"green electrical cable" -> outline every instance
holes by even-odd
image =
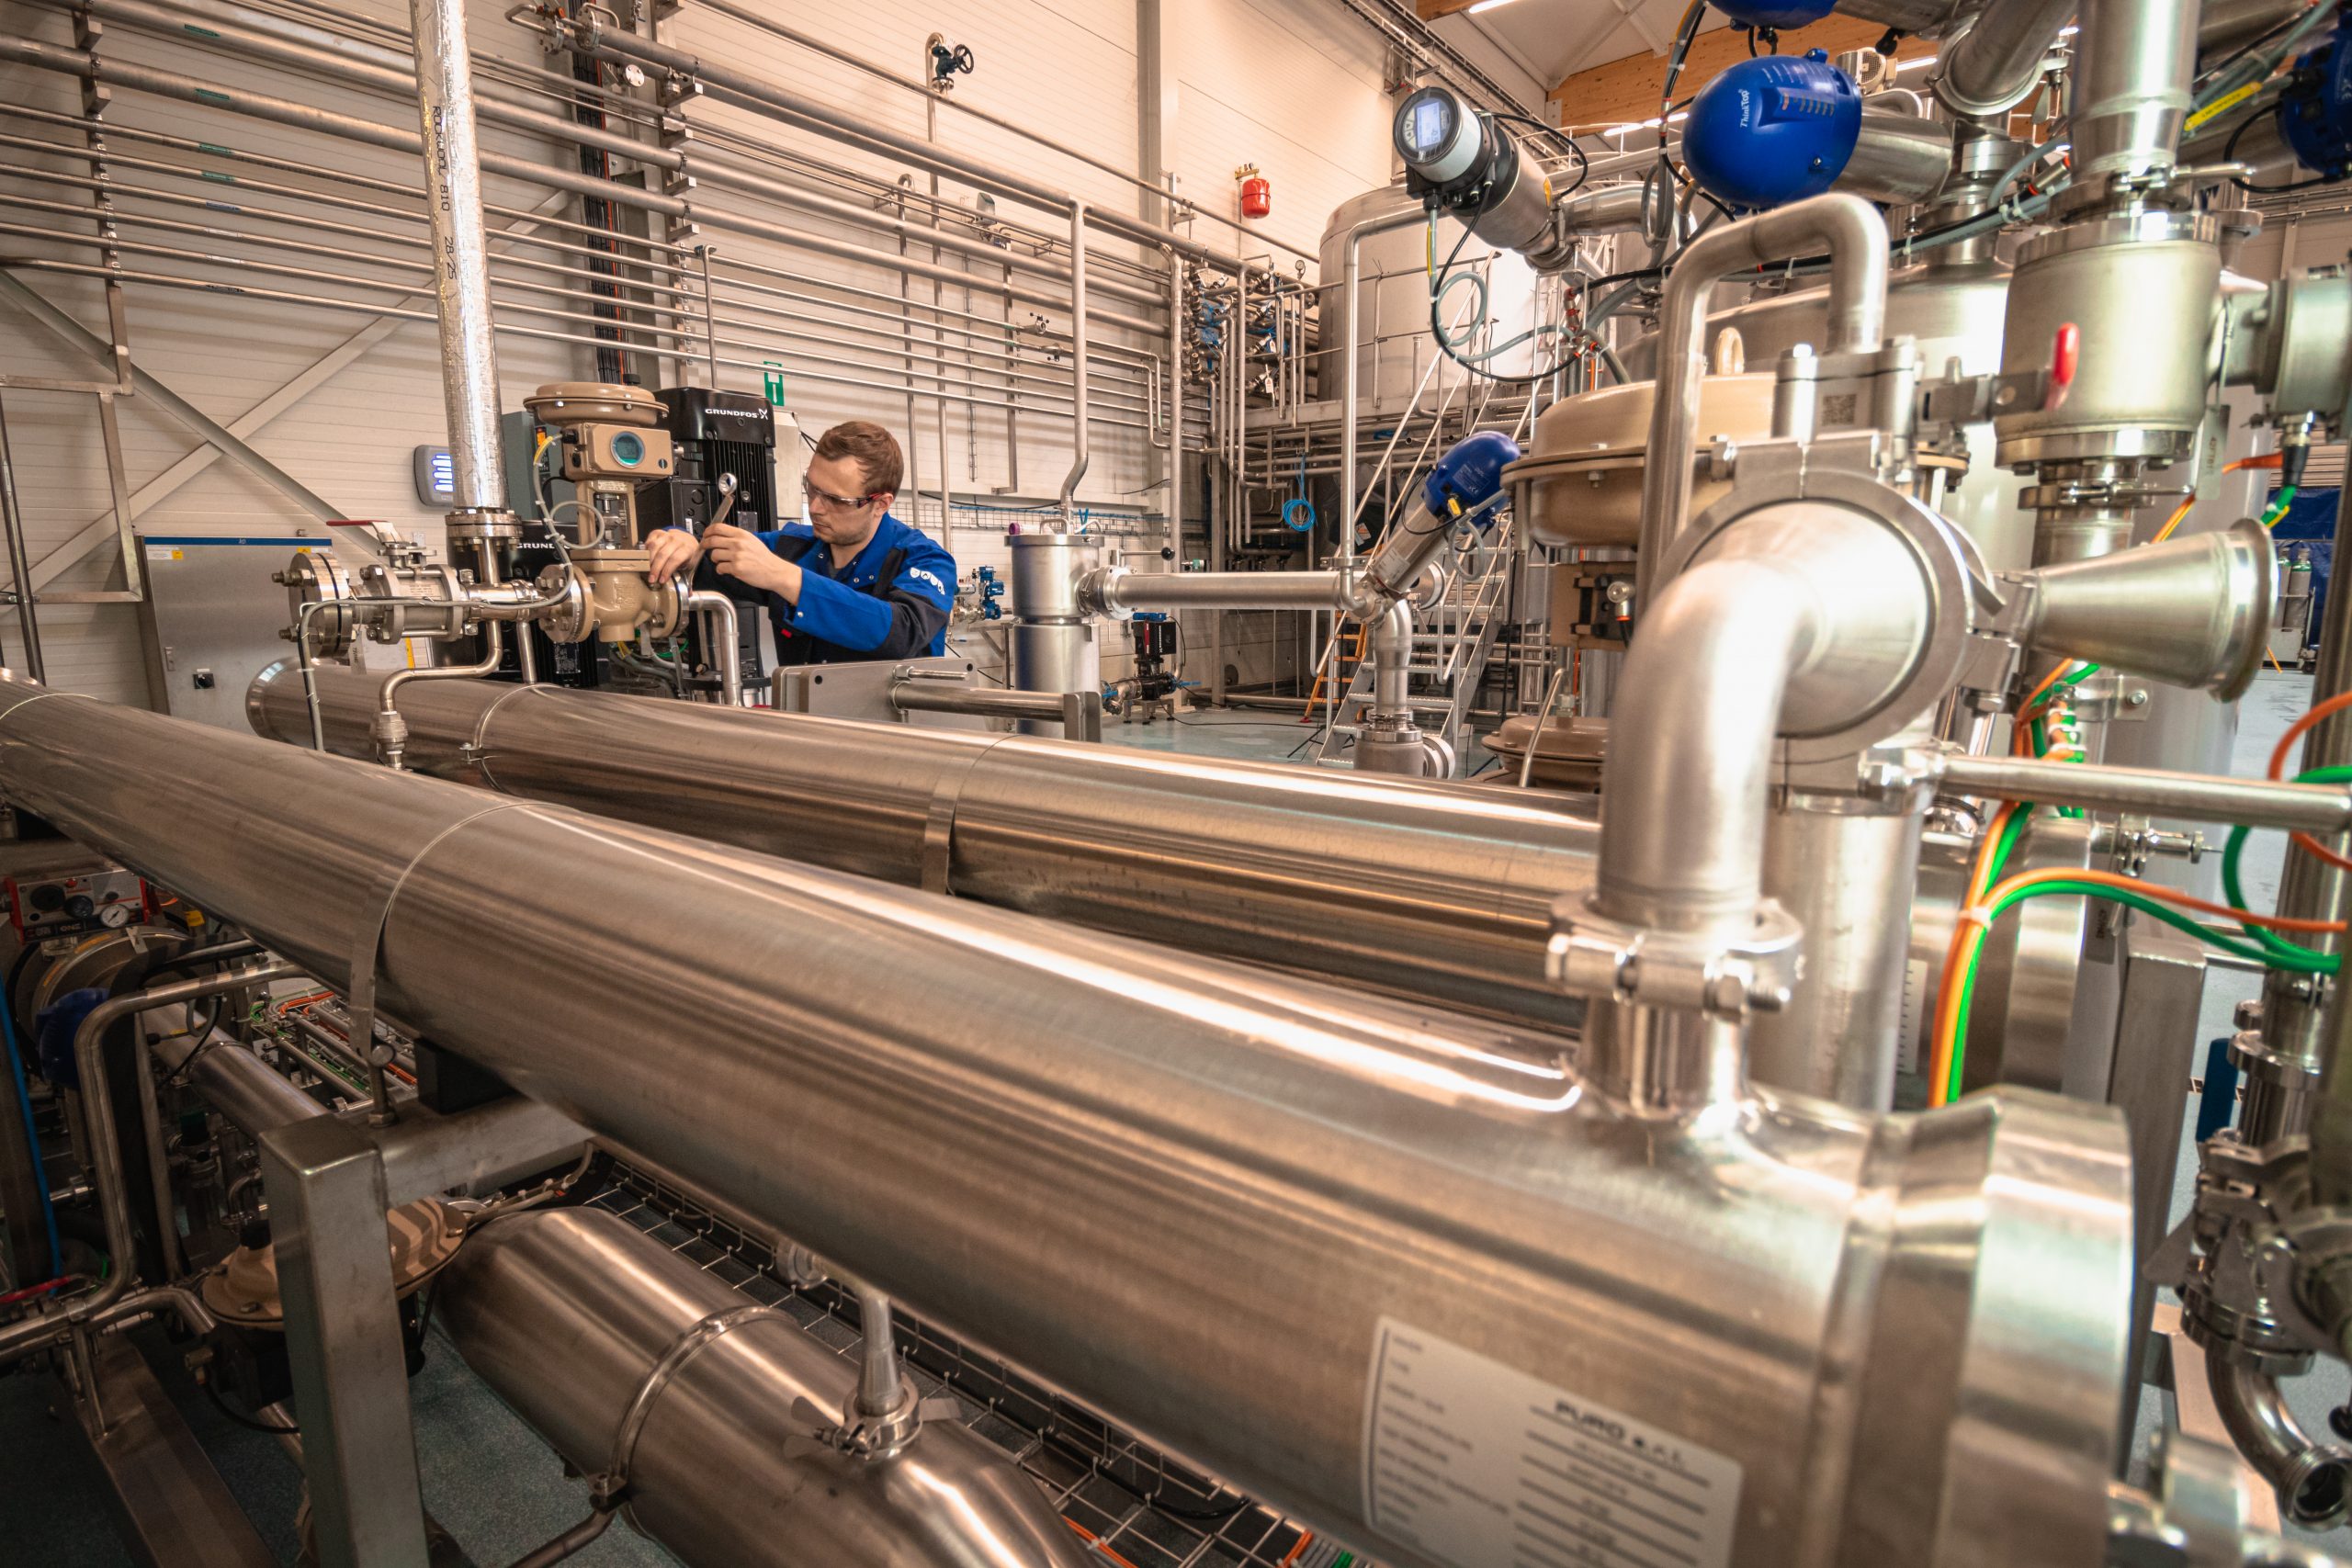
[[[2237,956],[2278,967],[2302,968],[2307,972],[2332,973],[2336,955],[2304,953],[2311,964],[2284,963],[2252,945],[2211,931],[2189,914],[2140,894],[2098,883],[2054,880],[2011,891],[1986,912],[1987,926],[2013,907],[2030,898],[2065,895],[2102,898],[2147,913],[2191,936]],[[1962,1080],[1968,1027],[1977,971],[1984,943],[1978,942],[1963,976],[1945,1100],[1958,1099]],[[2346,777],[2352,778],[2352,769],[2345,769]]]
[[[2336,974],[2342,955],[2323,953],[2286,940],[2269,930],[2241,921],[2242,925],[2257,939],[2267,954],[2265,961],[2272,967],[2304,973]],[[2240,858],[2250,829],[2243,826],[2233,829],[2224,848],[2222,871],[2225,897],[2232,906],[2240,909],[2250,908],[2243,891]],[[2352,767],[2332,767],[2309,770],[2290,781],[2298,784],[2333,784],[2352,782]]]
[[[2260,520],[2262,525],[2267,529],[2274,528],[2285,515],[2298,493],[2298,486],[2283,486]]]

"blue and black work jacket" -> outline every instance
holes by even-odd
[[[777,637],[781,665],[836,663],[942,655],[957,579],[954,557],[920,530],[886,513],[865,546],[847,562],[836,567],[831,552],[805,523],[754,533],[775,554],[802,567],[802,587],[797,605],[773,592],[763,594]]]

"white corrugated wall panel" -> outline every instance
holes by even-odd
[[[1275,184],[1274,234],[1310,249],[1331,206],[1387,177],[1387,118],[1378,40],[1325,0],[1201,0],[1179,22],[1180,119],[1173,157],[1184,195],[1230,215],[1235,165],[1253,161]],[[1014,451],[1001,412],[916,397],[913,415],[879,339],[845,338],[840,365],[786,361],[790,407],[812,434],[842,417],[874,417],[901,431],[924,491],[936,489],[940,416],[947,422],[952,546],[966,567],[1003,560],[1003,511],[1053,494],[1071,459],[1068,414],[1023,413]],[[1137,163],[1136,12],[1131,0],[977,0],[955,9],[948,32],[979,60],[955,95],[1124,168]],[[409,449],[445,439],[435,331],[409,322],[250,438],[256,448],[350,515],[385,519],[438,547],[438,520],[411,491]],[[133,283],[126,289],[134,356],[141,367],[227,423],[365,325],[368,315]],[[188,175],[122,170],[120,179],[250,207],[300,204],[252,190],[254,181],[334,192],[413,211],[412,200],[353,186],[345,172],[413,186],[413,157],[123,89],[109,114],[113,123],[295,160],[322,172],[284,172],[119,138],[113,151],[188,170]],[[88,399],[17,391],[7,403],[34,555],[44,555],[108,510],[96,425]],[[916,137],[924,133],[921,97],[692,5],[664,24],[664,39]],[[409,106],[115,25],[101,53],[203,77],[224,92],[255,91],[410,128]],[[51,669],[62,684],[128,701],[143,697],[133,611],[54,606],[45,615]],[[918,74],[940,9],[898,0],[840,7],[797,0],[767,13],[908,76]],[[150,532],[286,529],[306,519],[266,485],[222,460],[141,517]],[[939,143],[1124,214],[1138,210],[1132,185],[942,107]],[[698,100],[684,111],[696,127],[730,129],[786,157],[897,179],[897,162],[722,104]],[[1080,502],[1155,511],[1161,500],[1142,432],[1106,424],[1102,401]],[[897,297],[896,273],[708,230],[720,253]],[[134,490],[197,448],[195,437],[131,398],[121,403],[127,462]],[[503,400],[513,407],[538,382],[589,374],[589,350],[500,333]],[[379,265],[277,257],[344,276],[336,284],[243,276],[252,285],[417,305],[398,285],[414,275]],[[40,329],[0,309],[0,365],[23,375],[87,374]],[[895,241],[842,220],[728,193],[718,204],[784,225],[888,250]],[[469,7],[474,47],[536,66],[544,62],[533,34],[503,20],[503,0]],[[0,101],[78,114],[71,78],[0,67]],[[6,161],[82,173],[73,128],[11,120],[8,131],[54,141],[55,152],[6,148]],[[30,284],[87,325],[104,321],[96,281],[27,271]],[[1276,651],[1272,630],[1237,617],[1227,658],[1261,679]],[[32,36],[70,47],[71,25],[55,11],[18,5],[10,14]],[[535,161],[571,155],[485,124],[485,146]],[[51,240],[11,238],[8,252],[87,263],[95,253]],[[0,175],[0,190],[58,202],[82,199],[71,188]],[[251,247],[130,229],[126,239],[253,255]],[[351,14],[406,28],[406,7],[394,0],[358,0]],[[546,191],[492,177],[491,200],[527,209]],[[123,197],[123,210],[206,222],[200,212]],[[1057,231],[1061,222],[1007,197],[1005,217]],[[366,239],[272,227],[312,243],[367,251]],[[900,510],[937,531],[939,507],[928,493]],[[1097,337],[1157,355],[1161,342],[1101,329]],[[1230,227],[1203,221],[1196,237],[1220,248],[1237,243]],[[1097,237],[1098,254],[1150,260],[1140,247]],[[195,271],[176,261],[125,255],[131,270]],[[1014,314],[1064,326],[1067,312],[1020,305]],[[1002,301],[976,292],[968,308],[995,316]],[[752,372],[729,368],[722,385],[756,386]],[[968,201],[974,193],[950,178],[942,195]],[[1134,542],[1157,547],[1157,525],[1143,525]],[[15,212],[6,220],[87,226]],[[93,585],[85,570],[59,586]],[[818,383],[830,371],[858,384]],[[367,227],[366,214],[329,215]]]

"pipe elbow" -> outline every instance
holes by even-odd
[[[2282,1517],[2298,1526],[2315,1530],[2334,1528],[2352,1513],[2352,1449],[2312,1438],[2289,1409],[2274,1378],[2246,1363],[2215,1357],[2208,1360],[2208,1382],[2217,1411],[2240,1453],[2273,1488]]]

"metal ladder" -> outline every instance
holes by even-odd
[[[1408,667],[1410,679],[1408,699],[1422,729],[1437,733],[1461,756],[1463,732],[1494,646],[1512,571],[1511,520],[1507,513],[1481,536],[1475,549],[1454,558],[1456,568],[1440,602],[1417,615]],[[1374,664],[1368,658],[1360,661],[1327,727],[1317,754],[1317,762],[1329,763],[1340,760],[1340,739],[1357,737],[1373,692]]]

